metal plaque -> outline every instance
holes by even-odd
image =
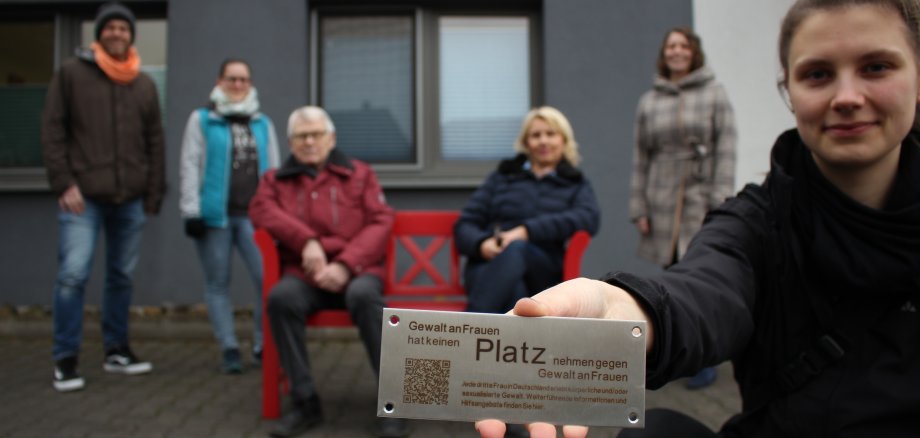
[[[644,427],[646,322],[551,317],[527,318],[507,315],[413,310],[386,308],[383,314],[383,328],[378,400],[378,415],[408,418],[471,421],[492,418],[514,423],[543,422],[592,426]]]

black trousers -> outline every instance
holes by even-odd
[[[360,336],[369,356],[375,374],[379,374],[380,353],[383,300],[382,295],[383,285],[380,278],[370,275],[361,275],[351,280],[342,293],[332,293],[310,285],[295,276],[284,275],[271,291],[268,301],[267,310],[273,338],[278,350],[282,367],[290,380],[292,401],[297,406],[316,394],[315,385],[310,371],[308,354],[305,344],[305,323],[308,316],[320,310],[346,307],[352,320],[358,328]]]
[[[685,414],[669,409],[651,409],[646,412],[645,429],[624,429],[618,434],[618,438],[670,438],[674,437],[689,438],[715,438],[719,436],[699,421]]]

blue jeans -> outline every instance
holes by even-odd
[[[556,260],[539,247],[527,241],[514,241],[491,261],[471,263],[467,265],[464,277],[468,298],[467,311],[485,313],[503,313],[511,309],[519,299],[531,296],[560,282],[562,277],[562,260]]]
[[[261,351],[262,347],[261,316],[262,312],[261,293],[262,271],[262,261],[260,253],[253,239],[254,229],[247,216],[230,216],[226,228],[208,227],[205,235],[195,240],[205,277],[205,296],[209,316],[216,339],[223,350],[240,348],[235,335],[233,305],[228,291],[231,276],[232,248],[236,247],[248,269],[255,291],[253,350]]]
[[[85,285],[90,275],[98,235],[101,227],[105,234],[106,254],[106,269],[102,303],[102,323],[103,343],[106,350],[128,344],[128,316],[133,288],[131,276],[137,263],[143,225],[147,222],[141,198],[122,204],[105,203],[85,199],[85,212],[77,214],[60,211],[58,216],[59,226],[59,267],[54,288],[53,306],[54,338],[52,353],[55,360],[78,355],[82,336]]]

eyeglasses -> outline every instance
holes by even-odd
[[[245,77],[226,76],[221,78],[221,80],[226,81],[232,83],[236,82],[245,83],[249,83],[251,78]]]
[[[305,142],[309,139],[319,139],[326,135],[327,131],[315,131],[313,132],[304,132],[291,134],[290,139],[296,141],[301,142]]]

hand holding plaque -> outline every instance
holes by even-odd
[[[523,317],[559,316],[585,318],[598,318],[620,320],[638,320],[649,321],[648,315],[631,295],[621,289],[601,281],[578,278],[563,283],[540,293],[531,298],[525,298],[518,301],[511,313]],[[477,421],[475,425],[482,438],[499,438],[504,436],[506,427],[502,421],[489,419]],[[531,423],[528,427],[532,438],[549,438],[557,436],[555,426],[548,423]],[[562,431],[565,438],[584,438],[588,431],[587,427],[570,425],[564,426]],[[650,351],[653,340],[653,328],[649,323],[646,327],[646,352]]]
[[[591,318],[613,320],[626,320],[649,321],[649,316],[632,295],[620,288],[602,281],[583,278],[577,278],[550,288],[532,297],[519,300],[510,313],[518,316],[531,317],[554,316],[558,317]],[[651,351],[653,340],[653,327],[648,326],[646,336],[646,352]]]
[[[547,422],[532,425],[533,437],[545,433],[554,434],[554,426],[572,423],[601,426],[640,427],[644,426],[645,394],[645,365],[647,326],[644,313],[629,295],[604,283],[580,278],[545,291],[532,299],[520,300],[514,313],[545,318],[520,318],[512,315],[384,309],[383,334],[378,415],[409,418],[478,421],[488,417],[514,423]],[[501,436],[505,427],[500,421],[480,421],[478,428],[484,437]],[[586,427],[564,427],[564,433],[572,437],[585,436]]]

